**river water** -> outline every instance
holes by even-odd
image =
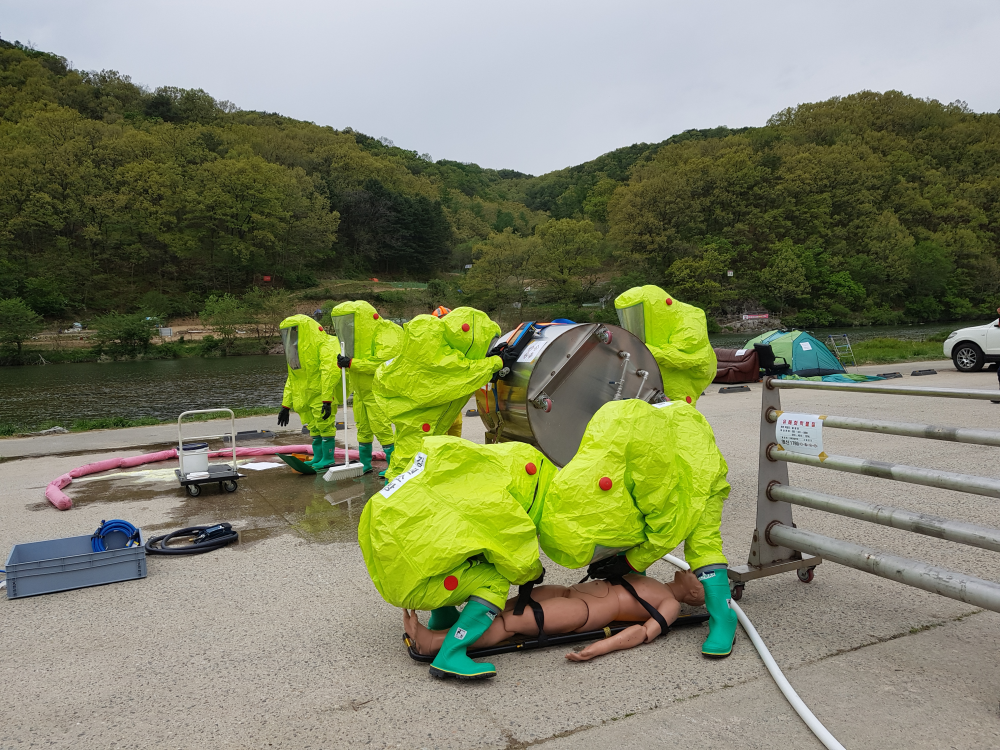
[[[279,408],[286,374],[286,362],[283,356],[230,357],[13,367],[0,367],[0,421],[31,425],[53,419],[66,425],[76,419],[119,416],[131,418],[150,416],[162,419],[175,419],[184,410],[220,407],[239,408],[270,406]]]
[[[242,408],[280,405],[286,370],[285,358],[279,356],[232,357],[17,367],[0,367],[0,421],[32,425],[52,419],[66,425],[76,419],[119,416],[131,418],[146,416],[169,420],[186,410],[219,407]],[[825,342],[827,334],[847,333],[853,341],[882,337],[922,339],[934,333],[989,322],[983,320],[966,323],[815,329],[809,331]],[[710,336],[715,347],[740,348],[752,334],[721,334]]]

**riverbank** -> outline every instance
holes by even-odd
[[[154,417],[144,417],[132,418],[116,416],[106,418],[80,419],[69,422],[61,422],[57,420],[48,420],[39,424],[30,425],[8,422],[0,422],[0,438],[9,437],[31,437],[43,435],[85,432],[99,430],[120,429],[171,424],[176,424],[176,419],[158,419]],[[240,408],[232,409],[236,418],[242,418],[277,414],[279,407],[260,407],[258,408]],[[198,414],[185,417],[185,422],[208,421],[229,418],[215,414]]]

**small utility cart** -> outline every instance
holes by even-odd
[[[227,408],[208,409],[184,411],[178,418],[178,458],[181,466],[174,471],[181,485],[192,498],[201,494],[201,484],[218,483],[221,491],[235,492],[237,488],[237,480],[246,477],[238,472],[236,458],[236,436],[234,411]],[[230,417],[230,430],[226,433],[216,435],[190,436],[185,440],[182,430],[182,420],[188,415],[209,413],[226,412]],[[224,463],[210,464],[208,460],[208,442],[203,442],[212,439],[227,439],[232,452],[232,464]]]

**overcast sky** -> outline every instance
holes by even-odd
[[[142,84],[201,88],[244,109],[267,110],[337,128],[349,127],[431,156],[538,174],[586,161],[615,148],[642,141],[656,142],[689,128],[762,125],[771,114],[792,105],[865,90],[895,90],[943,101],[965,100],[976,112],[1000,110],[1000,4],[997,0],[811,1],[674,2],[669,0],[453,2],[442,0],[272,0],[0,0],[0,36],[65,56],[79,69],[116,69]]]

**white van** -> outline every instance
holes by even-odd
[[[951,333],[943,346],[944,354],[952,359],[957,369],[963,372],[981,371],[987,362],[1000,362],[1000,319],[988,324],[960,329]]]

